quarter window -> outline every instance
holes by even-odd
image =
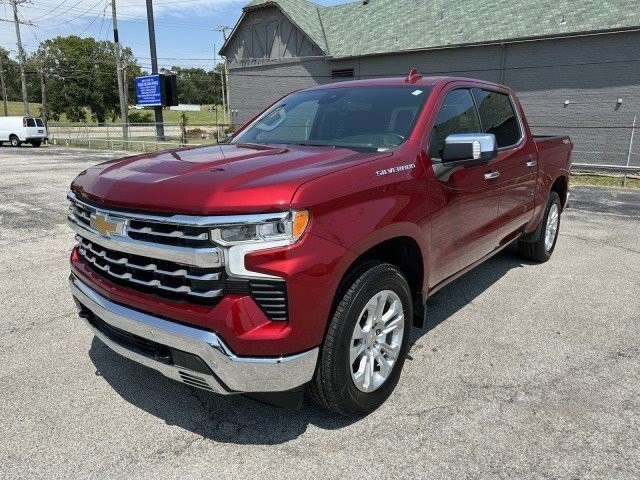
[[[473,99],[469,90],[465,89],[451,91],[445,98],[439,112],[432,131],[430,139],[429,152],[431,158],[441,158],[441,150],[443,149],[446,137],[451,134],[472,133],[479,133],[481,130],[480,124]]]
[[[474,89],[473,91],[478,107],[480,119],[484,133],[490,133],[495,135],[498,148],[502,148],[512,146],[518,143],[522,135],[519,123],[511,101],[508,95],[500,93],[478,89]]]

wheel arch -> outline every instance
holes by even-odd
[[[422,327],[423,321],[425,295],[423,291],[426,275],[426,259],[419,242],[415,237],[406,234],[382,238],[378,238],[376,242],[364,242],[356,252],[357,256],[347,267],[339,283],[335,294],[332,311],[341,297],[348,288],[353,277],[358,275],[362,269],[371,261],[379,261],[393,265],[401,271],[407,280],[411,291],[414,308],[414,315],[413,324],[417,327]]]

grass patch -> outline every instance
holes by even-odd
[[[624,175],[620,174],[601,174],[571,173],[570,185],[600,186],[605,187],[613,187],[622,188],[624,183]],[[626,188],[640,188],[640,175],[634,174],[628,174],[626,182]]]

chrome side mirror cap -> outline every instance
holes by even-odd
[[[487,162],[495,158],[498,153],[495,135],[491,134],[471,133],[466,134],[453,134],[446,137],[441,159],[443,163],[453,162],[470,163],[482,163]]]

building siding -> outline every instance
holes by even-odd
[[[232,108],[239,112],[232,117],[236,124],[242,124],[270,103],[293,90],[335,81],[330,78],[331,69],[354,68],[355,78],[369,78],[406,75],[413,66],[426,75],[450,75],[472,77],[506,84],[517,92],[534,132],[541,134],[570,134],[575,144],[574,163],[625,165],[627,158],[633,118],[640,115],[640,31],[569,38],[485,46],[436,50],[335,60],[320,59],[267,61],[259,65],[232,66],[229,70]],[[636,135],[630,163],[640,166],[640,135]]]

